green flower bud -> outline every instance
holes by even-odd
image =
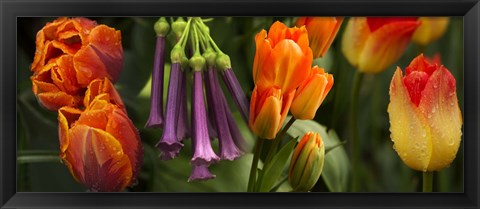
[[[222,53],[217,55],[216,62],[218,69],[223,71],[229,69],[231,69],[231,63],[230,59],[228,55]]]
[[[322,172],[323,168],[325,153],[325,149],[324,144],[321,138],[320,134],[313,132],[307,132],[300,141],[296,147],[292,156],[291,162],[290,164],[288,180],[294,191],[309,191],[315,185],[319,178]]]
[[[164,37],[166,36],[169,31],[170,27],[170,26],[165,17],[161,17],[154,25],[154,31],[155,31],[157,36]]]
[[[185,68],[186,70],[188,66],[189,68],[189,60],[185,55],[183,58],[182,56],[181,65],[181,69],[185,70]]]
[[[186,27],[187,23],[183,18],[179,17],[176,21],[172,23],[172,30],[175,34],[177,38],[180,38],[184,31]]]
[[[210,68],[210,66],[215,66],[216,64],[217,53],[215,53],[213,49],[209,48],[203,53],[203,56],[206,60],[207,64]]]
[[[183,58],[186,57],[185,54],[185,53],[181,46],[177,45],[172,49],[170,56],[171,54],[171,59],[172,63],[181,63]]]
[[[204,69],[206,61],[204,57],[203,58],[200,54],[196,54],[190,58],[189,63],[191,68],[195,71],[200,71]]]

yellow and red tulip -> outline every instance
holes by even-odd
[[[256,48],[256,52],[253,67],[253,76],[254,82],[261,91],[273,87],[277,87],[281,92],[288,93],[297,88],[302,82],[309,75],[313,58],[312,51],[309,46],[308,33],[305,26],[289,28],[282,23],[277,21],[270,28],[268,34],[264,29],[255,36]]]
[[[34,58],[31,68],[34,74],[31,78],[33,87],[33,91],[42,105],[50,110],[55,111],[64,106],[76,107],[81,104],[81,94],[93,79],[106,77],[114,82],[118,79],[123,63],[123,51],[121,41],[121,32],[105,25],[99,25],[94,21],[84,18],[71,18],[61,17],[50,23],[48,23],[37,33],[36,40],[36,49]]]
[[[414,32],[421,23],[415,18],[389,18],[367,17],[351,17],[348,22],[342,40],[342,51],[347,60],[361,72],[373,73],[377,73],[384,70],[399,59],[405,50]]]
[[[286,117],[296,91],[292,91],[288,94],[282,95],[282,91],[278,88],[272,87],[266,90],[262,91],[257,85],[253,91],[251,99],[250,108],[249,126],[256,135],[262,138],[269,139],[274,139],[277,133],[281,127]]]
[[[330,47],[343,21],[343,17],[301,17],[297,19],[296,24],[297,27],[305,26],[307,30],[311,49],[312,49],[314,58],[323,57],[326,53]]]
[[[322,172],[324,163],[325,153],[325,147],[320,134],[313,132],[307,132],[302,138],[296,147],[292,156],[290,164],[289,171],[288,180],[294,191],[309,191],[315,185],[319,178]]]
[[[455,158],[461,141],[462,114],[459,107],[456,91],[456,82],[450,71],[443,66],[430,63],[421,55],[417,56],[406,69],[406,74],[404,77],[401,69],[397,68],[390,85],[390,103],[388,107],[390,122],[391,139],[394,143],[394,147],[400,157],[406,165],[413,169],[421,171],[438,171],[450,165]]]
[[[291,105],[290,111],[295,118],[305,120],[314,118],[317,110],[329,92],[333,85],[334,81],[332,74],[325,73],[323,68],[319,68],[317,65],[312,68],[311,74],[300,86],[296,91],[295,96]]]
[[[128,116],[120,102],[113,95],[118,94],[115,89],[109,89],[110,93],[101,93],[97,95],[98,91],[97,84],[103,83],[93,81],[86,93],[88,95],[96,95],[93,99],[87,101],[85,110],[81,110],[76,108],[66,106],[58,109],[59,133],[61,158],[68,168],[70,172],[76,180],[82,183],[92,191],[100,191],[105,192],[116,191],[120,191],[131,185],[135,182],[141,166],[143,151],[138,131]],[[89,92],[95,88],[96,93]]]
[[[450,18],[448,17],[420,17],[419,20],[421,24],[414,33],[411,41],[417,44],[425,46],[439,39],[445,32],[449,23]]]

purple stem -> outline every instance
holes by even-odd
[[[231,161],[241,156],[242,152],[238,149],[233,140],[230,131],[228,124],[224,106],[222,103],[220,94],[224,94],[223,93],[219,85],[218,79],[215,70],[208,70],[207,73],[208,73],[212,96],[213,101],[213,105],[214,115],[217,126],[217,130],[220,146],[220,155],[221,159],[227,160]]]
[[[153,67],[152,74],[151,95],[150,100],[150,112],[148,120],[145,127],[151,128],[155,127],[156,128],[161,128],[163,124],[164,120],[163,115],[163,95],[164,73],[164,64],[165,42],[165,37],[157,36]]]
[[[222,75],[224,82],[233,98],[235,103],[241,114],[244,120],[248,123],[249,113],[249,102],[238,81],[232,69],[228,67],[228,69],[222,72]]]
[[[179,152],[183,146],[177,138],[176,127],[177,122],[179,105],[178,104],[179,100],[179,96],[178,92],[179,88],[181,73],[180,67],[180,63],[172,63],[170,76],[169,83],[166,108],[165,119],[164,127],[162,136],[160,140],[156,145],[157,149],[158,147],[162,153],[162,160],[168,160],[172,159],[177,156]]]
[[[193,101],[192,120],[193,135],[192,140],[194,151],[193,156],[191,160],[192,165],[197,166],[203,166],[207,167],[211,164],[217,162],[219,158],[212,149],[208,133],[206,113],[205,107],[204,100],[202,81],[202,71],[194,71],[194,83],[192,101]]]

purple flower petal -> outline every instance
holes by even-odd
[[[184,139],[190,136],[190,132],[188,124],[188,114],[187,105],[186,84],[186,73],[184,70],[181,74],[181,82],[179,104],[179,109],[177,125],[177,138],[180,140]]]
[[[242,116],[244,120],[248,123],[249,113],[249,106],[250,104],[237,79],[232,69],[230,68],[229,68],[222,72],[222,74],[223,80],[227,87],[234,100],[234,101]]]
[[[209,169],[208,171],[208,166],[201,166],[193,165],[192,167],[192,171],[191,175],[188,179],[188,183],[189,182],[196,180],[207,180],[215,178],[216,176],[210,173]]]
[[[192,165],[199,166],[208,166],[213,163],[217,162],[219,158],[212,149],[208,133],[206,113],[204,101],[203,89],[202,82],[202,71],[194,71],[194,83],[192,101],[193,106],[192,115],[192,122],[193,134],[192,141],[194,149],[193,156],[191,160]]]
[[[176,126],[178,117],[178,112],[179,106],[178,104],[179,100],[179,96],[178,92],[179,88],[181,73],[180,67],[180,63],[172,63],[169,84],[167,99],[165,119],[164,127],[162,137],[155,147],[159,148],[162,153],[162,160],[168,160],[172,159],[177,156],[179,152],[184,145],[178,141],[176,130]]]
[[[150,101],[150,112],[148,120],[145,127],[151,128],[153,127],[157,128],[161,128],[163,124],[163,101],[164,67],[164,63],[165,41],[165,37],[157,37],[156,44],[152,74],[151,94]]]
[[[235,143],[240,149],[241,150],[245,152],[247,151],[246,142],[237,126],[236,122],[233,117],[230,109],[226,99],[224,95],[222,94],[220,94],[222,100],[221,100],[224,106],[228,124],[232,137]]]
[[[219,84],[216,72],[215,70],[207,70],[207,74],[210,84],[213,102],[214,115],[217,127],[217,131],[220,145],[220,155],[221,159],[226,160],[233,160],[241,156],[242,153],[235,144],[232,137],[229,127],[224,105],[222,103],[220,94],[224,94],[223,93]]]

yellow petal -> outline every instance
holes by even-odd
[[[420,17],[419,20],[421,24],[416,30],[412,38],[412,42],[422,45],[427,45],[432,42],[438,40],[445,32],[449,23],[449,17]]]
[[[429,171],[436,171],[449,166],[456,156],[461,140],[462,115],[459,108],[456,92],[455,80],[451,73],[442,66],[431,75],[423,91],[419,106],[419,108],[426,117],[431,130],[433,151],[432,152],[432,156],[428,168]]]
[[[359,58],[370,34],[370,31],[365,17],[353,17],[349,19],[342,38],[342,52],[346,58],[350,63],[352,65],[356,67],[358,66]]]
[[[432,153],[432,137],[428,123],[420,111],[411,101],[403,82],[403,78],[401,69],[397,68],[390,85],[390,103],[387,110],[389,114],[391,138],[394,143],[395,150],[406,165],[413,169],[421,171],[426,171],[429,164]]]

